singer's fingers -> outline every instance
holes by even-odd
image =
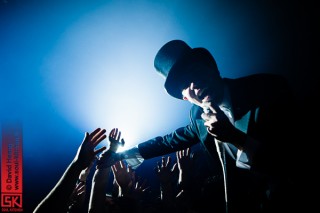
[[[214,102],[210,102],[209,107],[209,108],[212,112],[219,113],[223,112],[219,106],[215,103]]]
[[[197,97],[194,90],[194,85],[193,81],[190,85],[190,87],[188,89],[189,94],[192,99],[196,99]]]
[[[217,113],[213,113],[209,112],[211,113],[203,113],[201,114],[201,118],[205,121],[209,121],[210,120],[212,122],[216,122],[217,121],[216,114]]]
[[[222,112],[222,111],[218,105],[213,102],[203,102],[201,106],[202,108],[206,108],[213,113],[217,113]]]
[[[210,119],[208,118],[210,118],[208,113],[202,113],[201,116],[202,119],[206,121]]]
[[[191,83],[191,86],[186,89],[182,91],[182,93],[184,97],[185,98],[192,103],[197,105],[200,106],[201,106],[202,100],[199,99],[195,93],[194,88],[193,89],[194,85],[195,84]]]
[[[217,120],[215,116],[214,115],[211,119],[206,120],[205,119],[204,126],[212,128],[213,127],[217,124]]]
[[[207,126],[207,132],[214,137],[218,137],[216,136],[218,135],[213,132],[213,128],[212,128],[209,126]]]

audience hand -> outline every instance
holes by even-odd
[[[188,149],[178,151],[176,152],[177,162],[179,170],[179,180],[178,182],[182,189],[185,189],[191,185],[193,169],[194,165],[194,159],[193,154],[190,154],[190,148],[186,148]]]
[[[75,162],[79,162],[83,168],[87,168],[90,164],[95,158],[98,153],[106,149],[106,147],[102,147],[96,150],[95,149],[96,146],[107,137],[106,136],[105,134],[106,130],[104,129],[98,128],[89,134],[88,132],[85,133],[85,137],[78,150],[74,160]]]
[[[177,169],[177,163],[174,164],[171,169],[169,167],[171,163],[171,158],[172,157],[168,156],[166,161],[165,157],[162,157],[161,161],[161,165],[159,161],[157,164],[157,166],[155,169],[156,174],[158,177],[161,185],[166,185],[170,183],[173,179],[174,176],[178,170]]]
[[[92,166],[93,166],[96,159],[94,159],[87,168],[83,169],[81,172],[79,176],[79,181],[82,182],[86,182],[88,176],[91,170]]]
[[[74,206],[82,206],[84,203],[85,199],[86,187],[86,183],[84,182],[81,182],[77,183],[71,195],[70,196],[70,203],[69,208],[74,208]]]
[[[110,148],[108,149],[114,152],[116,152],[119,147],[120,146],[124,146],[125,142],[123,138],[120,141],[121,133],[122,132],[118,131],[118,128],[114,128],[114,130],[113,128],[109,134]]]
[[[116,186],[120,189],[119,192],[119,196],[129,196],[133,197],[137,199],[141,198],[143,194],[149,187],[146,186],[147,181],[146,180],[142,181],[136,180],[139,178],[137,178],[134,170],[128,165],[126,166],[123,161],[119,161],[112,166],[112,169]]]
[[[109,134],[109,137],[110,145],[109,149],[102,152],[97,163],[97,168],[100,169],[106,168],[111,166],[121,159],[121,158],[120,154],[116,153],[116,152],[119,147],[119,146],[123,146],[125,143],[124,138],[120,139],[121,135],[121,132],[117,130],[119,129],[117,128],[113,128]]]
[[[118,162],[111,166],[114,177],[115,182],[120,188],[122,192],[122,193],[127,192],[132,189],[135,182],[135,173],[129,165],[127,168],[123,161],[118,161]]]

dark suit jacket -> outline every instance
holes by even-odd
[[[283,77],[271,74],[257,74],[236,79],[223,79],[228,84],[231,95],[231,100],[236,127],[241,129],[242,121],[246,114],[250,116],[247,125],[247,135],[260,142],[262,146],[253,158],[251,170],[267,174],[282,173],[286,168],[282,167],[287,164],[287,159],[283,157],[284,152],[289,152],[291,145],[293,144],[292,131],[291,127],[293,123],[291,119],[295,116],[292,113],[294,106],[291,91],[287,83]],[[209,136],[201,118],[202,109],[194,104],[190,112],[190,123],[186,126],[178,129],[171,133],[161,137],[156,137],[143,143],[139,144],[138,148],[143,158],[147,159],[168,154],[189,147],[201,142],[211,156],[216,156],[216,149],[214,145],[213,138]]]
[[[238,206],[243,206],[244,200],[239,198],[239,196],[246,197],[242,192],[247,189],[247,200],[258,198],[249,189],[256,190],[268,186],[270,180],[274,186],[292,175],[292,169],[293,165],[290,156],[296,146],[296,142],[294,137],[294,101],[289,87],[285,79],[281,76],[270,74],[255,74],[249,76],[233,79],[223,78],[230,90],[233,113],[235,121],[235,126],[240,129],[246,129],[248,137],[252,138],[251,143],[255,141],[259,141],[260,147],[252,157],[250,171],[237,168],[234,161],[227,156],[227,162],[228,184],[231,189],[231,200],[235,199],[234,203],[238,202]],[[196,144],[201,143],[205,149],[211,166],[208,167],[214,175],[221,173],[221,165],[217,157],[217,153],[213,137],[208,134],[204,122],[201,117],[203,110],[194,104],[190,112],[190,123],[186,126],[178,129],[171,133],[161,137],[159,136],[138,145],[140,153],[144,159],[149,159],[154,157],[161,156],[190,147]]]

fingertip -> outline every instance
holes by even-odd
[[[176,171],[178,167],[177,168],[177,163],[173,163],[175,164],[173,165],[171,170],[172,172]]]
[[[106,148],[105,146],[104,146],[100,148],[95,151],[94,153],[97,154],[107,149]]]

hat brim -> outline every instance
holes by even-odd
[[[182,93],[183,89],[187,88],[191,84],[190,80],[192,80],[195,76],[199,74],[195,70],[191,69],[192,65],[199,63],[205,63],[217,69],[216,63],[214,59],[210,53],[206,49],[202,48],[193,48],[191,52],[176,62],[172,67],[166,79],[164,86],[167,93],[172,96],[178,99],[183,99]]]

